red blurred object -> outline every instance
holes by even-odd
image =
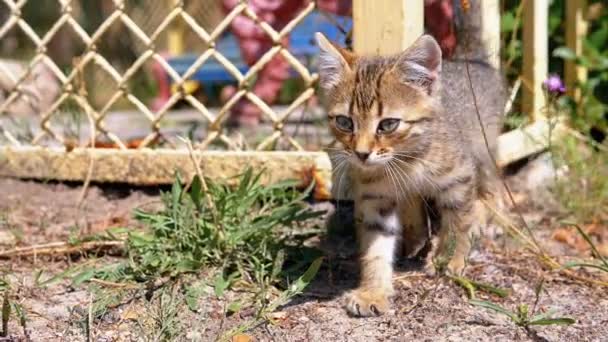
[[[425,0],[425,7],[424,11],[425,21],[425,25],[430,34],[437,40],[441,48],[444,58],[450,58],[455,51],[457,42],[455,29],[453,24],[454,18],[453,0]]]

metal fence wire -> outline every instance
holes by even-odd
[[[307,147],[295,139],[293,127],[286,129],[288,121],[304,110],[315,94],[316,74],[283,45],[284,40],[316,7],[314,1],[308,2],[295,17],[280,30],[275,29],[256,14],[247,1],[241,1],[227,14],[222,13],[217,1],[154,1],[116,0],[104,2],[96,22],[88,17],[87,6],[96,2],[69,0],[0,0],[0,43],[0,52],[13,60],[0,58],[0,146],[24,146],[65,147],[69,150],[76,147],[93,148],[103,147],[100,141],[119,149],[163,147],[176,149],[183,145],[177,135],[189,136],[187,132],[176,133],[172,129],[174,108],[185,103],[190,114],[187,119],[202,125],[197,134],[189,134],[196,148],[202,150],[217,149],[238,150],[245,149],[266,150],[270,149],[303,150]],[[244,72],[216,48],[218,41],[230,28],[231,22],[241,15],[250,19],[272,40],[272,47]],[[300,90],[285,106],[271,106],[250,90],[260,71],[278,54],[287,61],[300,82]],[[235,91],[216,108],[212,108],[199,96],[186,90],[187,81],[207,62],[214,58],[234,79]],[[227,129],[226,122],[232,110],[245,98],[260,109],[266,128],[258,130],[254,140],[243,143],[242,135]],[[180,75],[162,54],[172,25],[185,27],[187,46],[202,47],[190,67]],[[151,83],[149,72],[153,65],[160,67],[171,81],[174,91],[160,108],[153,109],[142,90]],[[43,2],[55,8],[56,17],[50,20],[47,28],[41,29],[24,13],[27,6],[41,6]],[[50,49],[65,46],[65,36],[70,36],[71,50],[60,51],[70,54],[65,62],[56,61]],[[145,129],[134,144],[132,140],[136,126],[143,123]],[[19,51],[10,46],[11,39],[17,39],[20,46],[30,46]],[[131,114],[119,115],[121,111]]]

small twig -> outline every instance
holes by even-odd
[[[46,255],[71,254],[78,252],[90,251],[91,250],[108,249],[118,247],[124,247],[124,241],[88,241],[90,242],[85,242],[75,245],[65,242],[57,242],[39,245],[24,247],[19,247],[5,251],[0,251],[0,258],[22,257]]]

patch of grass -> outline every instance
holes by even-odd
[[[531,312],[527,303],[519,304],[514,311],[489,301],[479,300],[474,298],[469,300],[470,304],[488,309],[508,317],[514,324],[527,328],[536,325],[569,325],[576,322],[573,318],[567,317],[551,317],[555,315],[555,310],[549,310],[543,313],[536,314],[536,310],[543,287],[544,282],[541,279],[535,290],[536,299]]]
[[[555,313],[554,309],[546,312],[534,315],[529,313],[529,308],[527,304],[522,304],[518,305],[516,310],[512,311],[492,302],[474,299],[472,299],[468,302],[474,305],[486,308],[506,316],[511,319],[512,322],[519,326],[527,327],[535,325],[569,325],[576,322],[573,318],[565,317],[552,317]]]
[[[229,315],[240,310],[243,305],[255,309],[254,319],[225,334],[224,338],[248,329],[268,319],[268,314],[300,292],[310,283],[320,266],[319,251],[303,246],[302,242],[320,230],[308,221],[323,214],[314,210],[305,201],[310,189],[303,192],[297,190],[297,182],[287,182],[263,187],[260,181],[262,174],[248,170],[236,180],[236,187],[196,177],[186,185],[177,176],[170,192],[162,194],[163,209],[157,212],[137,210],[134,217],[145,226],[144,230],[136,231],[123,228],[112,229],[99,236],[69,240],[75,244],[85,241],[125,239],[124,260],[100,267],[100,260],[91,259],[88,263],[45,280],[37,279],[38,284],[49,284],[67,276],[75,287],[89,282],[94,301],[91,309],[93,318],[100,317],[110,310],[138,298],[157,299],[163,303],[157,310],[154,338],[167,339],[175,338],[173,321],[179,313],[171,299],[155,296],[155,292],[165,293],[167,288],[180,289],[178,300],[192,311],[197,311],[199,300],[212,294],[204,292],[207,286],[212,286],[215,297],[223,298],[225,291],[236,285],[243,289],[231,303],[226,303],[223,315]],[[193,280],[203,273],[206,280]]]
[[[608,153],[601,150],[594,151],[594,146],[588,146],[571,137],[567,137],[558,144],[553,145],[551,150],[556,168],[565,170],[567,174],[562,177],[556,177],[554,189],[557,198],[563,206],[574,218],[577,222],[586,223],[597,221],[604,221],[608,224],[608,176]],[[599,146],[607,149],[606,144]]]
[[[164,208],[161,212],[135,211],[135,218],[149,228],[144,231],[129,231],[126,243],[126,254],[128,260],[99,269],[89,268],[74,277],[76,284],[95,278],[111,281],[131,281],[142,282],[164,277],[174,277],[184,273],[194,273],[204,268],[216,267],[226,274],[236,273],[239,278],[259,284],[275,284],[282,270],[285,253],[297,246],[298,234],[294,228],[323,213],[312,211],[303,201],[307,194],[298,192],[293,182],[262,186],[260,182],[261,173],[255,174],[250,169],[240,177],[237,188],[207,180],[208,193],[203,193],[202,181],[196,176],[188,190],[178,178],[173,185],[171,192],[162,194]],[[208,196],[209,202],[204,199]]]
[[[1,323],[0,330],[0,338],[4,338],[8,337],[10,338],[9,323],[12,317],[18,320],[18,325],[22,328],[24,336],[28,337],[27,326],[27,317],[21,305],[12,299],[10,294],[11,288],[10,283],[0,277],[0,295],[2,299],[0,314],[0,319]]]
[[[146,340],[153,341],[176,341],[182,334],[181,324],[178,316],[179,314],[180,304],[177,293],[174,289],[165,288],[161,290],[150,313],[151,322],[147,325],[146,322],[138,321],[141,331],[141,336],[145,336]]]

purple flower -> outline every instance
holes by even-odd
[[[557,73],[552,75],[550,75],[548,79],[546,79],[543,83],[545,87],[548,92],[560,95],[565,93],[566,89],[565,85]]]

